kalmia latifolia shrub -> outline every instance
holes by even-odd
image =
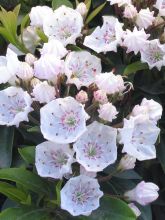
[[[158,123],[162,116],[162,110],[161,99],[156,99],[148,95],[144,85],[148,83],[144,76],[145,72],[152,77],[161,74],[165,63],[165,34],[164,30],[165,4],[164,0],[150,1],[118,0],[96,1],[87,0],[83,1],[53,0],[51,8],[51,1],[47,1],[44,5],[33,6],[27,15],[18,19],[20,8],[19,4],[13,11],[7,11],[1,7],[0,16],[1,25],[0,33],[9,44],[5,56],[0,56],[0,143],[1,147],[0,166],[0,191],[4,196],[1,200],[2,211],[0,215],[0,220],[31,220],[75,219],[86,220],[133,220],[138,219],[151,220],[151,213],[150,204],[159,198],[159,189],[157,181],[148,178],[143,174],[150,164],[157,161],[157,144],[160,144],[160,135],[161,127]],[[143,86],[144,93],[136,92],[138,87]],[[142,79],[137,86],[136,82],[138,77]]]

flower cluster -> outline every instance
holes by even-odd
[[[30,25],[25,31],[31,30],[31,35],[24,33],[24,43],[30,51],[24,57],[24,61],[21,61],[15,52],[8,48],[6,56],[0,56],[0,79],[0,83],[7,83],[8,87],[0,92],[0,125],[19,126],[33,114],[37,107],[40,111],[40,130],[46,141],[36,146],[35,157],[35,163],[38,174],[42,177],[57,179],[64,179],[68,174],[72,177],[66,182],[61,191],[61,208],[70,212],[73,216],[84,215],[90,215],[92,211],[98,208],[100,199],[104,195],[100,189],[98,172],[102,172],[106,168],[118,161],[118,148],[122,148],[122,157],[118,165],[117,172],[135,168],[136,160],[141,161],[157,158],[155,146],[160,130],[157,125],[162,113],[162,106],[154,100],[144,98],[140,104],[135,106],[121,122],[117,123],[119,113],[118,104],[131,89],[123,77],[115,73],[113,69],[108,72],[103,71],[100,53],[117,52],[118,47],[126,48],[126,53],[132,52],[136,55],[140,53],[142,62],[147,62],[150,68],[156,67],[160,70],[165,64],[165,45],[160,43],[158,39],[150,40],[150,35],[146,30],[155,21],[154,12],[148,8],[138,11],[131,0],[109,0],[111,5],[116,4],[123,9],[123,17],[134,24],[134,29],[124,29],[124,25],[114,16],[103,16],[103,25],[98,27],[90,34],[83,36],[84,18],[87,12],[83,4],[79,5],[75,10],[66,6],[62,6],[55,10],[45,6],[32,7],[30,14]],[[158,198],[158,186],[152,183],[147,183],[143,181],[132,190],[125,193],[125,198],[129,201],[135,201],[144,206]],[[164,2],[158,0],[155,6],[159,11],[160,16],[164,16]],[[43,33],[48,42],[38,42],[37,29]],[[82,41],[82,47],[87,49],[74,50],[74,46],[78,40]],[[131,202],[130,207],[140,214],[138,209]],[[31,47],[37,49],[37,53],[32,54]],[[33,47],[27,43],[26,38],[28,38]],[[75,172],[73,164],[77,167]]]

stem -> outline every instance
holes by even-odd
[[[110,180],[113,176],[119,172],[119,171],[117,168],[115,171],[111,173],[107,176],[103,177],[99,177],[98,180],[100,182],[106,182]]]
[[[28,117],[31,122],[37,125],[40,125],[40,123],[33,117],[29,114]]]
[[[99,105],[95,102],[87,108],[86,111],[89,112],[97,107]]]
[[[126,200],[126,197],[122,195],[117,195],[105,194],[106,195],[110,196],[112,198],[118,198]]]
[[[148,32],[157,28],[163,25],[165,25],[165,21],[162,22],[157,25],[153,26],[152,25],[149,29],[148,27],[147,33]]]

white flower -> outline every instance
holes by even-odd
[[[137,206],[136,207],[134,203],[129,203],[128,205],[132,210],[137,217],[138,217],[142,214],[141,213]]]
[[[135,26],[134,29],[132,32],[128,29],[127,28],[126,33],[123,38],[124,38],[123,42],[123,46],[127,47],[127,53],[131,52],[132,51],[136,54],[143,49],[144,45],[146,44],[146,40],[148,39],[150,35],[145,33],[144,29],[138,30]]]
[[[78,4],[76,8],[76,12],[77,11],[83,16],[85,16],[87,13],[88,12],[87,7],[85,3],[82,2]]]
[[[59,58],[60,59],[64,57],[68,52],[61,42],[55,39],[49,39],[48,43],[44,43],[42,50],[41,48],[41,52],[42,56],[44,54],[50,54],[56,58]]]
[[[110,3],[111,5],[118,4],[119,7],[123,6],[124,4],[124,6],[128,4],[131,4],[133,2],[130,0],[108,0],[106,1],[110,1]]]
[[[157,139],[160,130],[154,123],[147,119],[141,118],[141,116],[133,117],[131,116],[129,120],[128,119],[124,119],[124,127],[120,129],[117,130],[119,130],[120,144],[124,144],[123,151],[136,158],[141,161],[146,160],[152,159],[156,158],[156,150],[154,145]]]
[[[67,7],[63,5],[54,11],[53,15],[51,14],[45,17],[43,27],[44,32],[47,36],[55,39],[61,41],[61,43],[65,46],[69,44],[75,44],[75,40],[80,36],[81,36],[81,30],[83,26],[83,19],[80,13],[77,11],[71,8]]]
[[[73,147],[76,153],[76,159],[87,171],[92,172],[96,172],[101,171],[109,165],[113,163],[114,163],[117,158],[117,152],[116,139],[117,133],[116,129],[109,126],[104,125],[98,122],[95,121],[87,127],[87,131],[74,143]]]
[[[124,82],[122,76],[120,75],[114,75],[113,72],[108,72],[110,73],[105,73],[97,75],[96,78],[95,82],[99,89],[104,91],[108,94],[112,94],[122,92],[125,90]]]
[[[15,125],[18,127],[20,122],[24,121],[28,121],[28,113],[32,111],[33,109],[31,108],[32,100],[29,94],[26,92],[21,88],[13,87],[12,86],[0,91],[0,125],[5,125],[10,126]]]
[[[122,28],[123,24],[119,23],[118,19],[112,16],[103,16],[103,26],[101,27],[98,26],[91,35],[85,37],[84,44],[86,46],[92,49],[98,53],[103,52],[112,51],[117,52],[117,45],[121,43],[121,39],[123,34],[123,32]]]
[[[49,79],[49,80],[53,79],[55,80],[59,74],[63,73],[64,71],[64,61],[57,58],[50,54],[45,54],[41,56],[40,59],[34,62],[34,73],[35,77],[36,77],[40,79]]]
[[[31,12],[30,11],[29,16],[31,21],[30,25],[31,23],[31,26],[40,27],[42,28],[44,20],[46,17],[51,15],[52,13],[53,15],[53,11],[50,7],[46,6],[35,6],[37,7],[32,7]]]
[[[81,164],[80,167],[80,175],[83,175],[88,176],[94,178],[98,175],[97,174],[96,172],[90,172],[85,169]]]
[[[158,70],[161,70],[161,67],[164,66],[165,66],[165,45],[160,43],[158,39],[154,39],[156,40],[147,41],[145,45],[144,43],[143,49],[141,51],[141,61],[144,62],[148,63],[150,69],[154,67],[157,67]]]
[[[161,118],[163,109],[162,110],[162,106],[159,103],[154,101],[153,99],[149,100],[148,100],[145,98],[143,98],[142,103],[140,105],[136,105],[133,109],[131,115],[134,116],[139,116],[137,115],[142,114],[149,118],[151,120],[156,122]]]
[[[131,19],[135,18],[137,14],[137,10],[135,6],[131,4],[127,4],[129,5],[126,5],[124,9],[123,16],[126,18]]]
[[[128,199],[130,201],[135,201],[144,206],[149,204],[157,199],[159,195],[158,196],[159,187],[155,184],[150,182],[146,182],[142,181],[133,189],[129,191],[124,194]]]
[[[40,83],[39,83],[35,86],[34,86],[32,94],[32,96],[34,96],[33,100],[37,101],[41,103],[48,103],[53,100],[55,99],[55,95],[56,95],[55,89],[54,87],[49,85],[47,81],[45,81]]]
[[[24,80],[28,80],[32,78],[34,74],[33,68],[27,63],[25,62],[20,62],[19,60],[18,70],[17,68],[16,74],[20,79]]]
[[[86,92],[82,90],[78,92],[76,96],[76,100],[81,103],[83,104],[87,102],[88,100],[88,96],[87,92]]]
[[[130,154],[125,154],[121,159],[118,166],[118,170],[123,170],[121,171],[132,169],[134,169],[136,161],[136,158],[132,156],[128,155]]]
[[[51,141],[58,143],[70,143],[76,141],[86,130],[86,121],[88,118],[88,116],[84,109],[83,105],[77,102],[74,98],[70,97],[65,97],[67,98],[59,98],[48,103],[48,104],[41,108],[41,131],[45,138]]]
[[[95,101],[99,102],[100,104],[104,104],[108,102],[108,99],[105,91],[101,90],[96,90],[98,91],[94,91],[94,93],[93,93]]]
[[[118,113],[115,106],[108,102],[108,103],[101,105],[100,104],[100,109],[98,109],[99,115],[100,118],[106,121],[112,122],[112,120],[116,118],[116,116]]]
[[[102,191],[100,191],[100,187],[97,180],[83,175],[81,175],[76,177],[70,178],[61,191],[61,208],[68,211],[71,215],[75,216],[82,215],[90,215],[92,211],[98,208],[100,204],[99,203],[100,198],[104,195]]]
[[[68,79],[67,78],[67,83],[74,84],[76,85],[79,90],[81,86],[86,86],[87,88],[90,84],[94,83],[96,75],[101,73],[101,60],[95,56],[86,51],[81,51],[79,52],[70,52],[65,61],[65,73]]]
[[[62,179],[63,175],[68,173],[72,174],[72,170],[71,165],[74,161],[73,157],[74,153],[70,148],[68,144],[59,144],[47,141],[36,146],[35,161],[36,168],[39,175],[43,177],[49,177],[57,179]]]
[[[152,24],[155,19],[153,10],[152,13],[149,9],[149,8],[145,9],[141,9],[138,14],[137,14],[135,23],[137,24],[139,28],[143,28],[146,29],[151,25],[152,25]]]
[[[33,55],[34,54],[29,53],[27,54],[26,54],[25,58],[25,62],[29,64],[31,66],[33,66],[35,61],[38,59]]]
[[[157,8],[159,11],[159,15],[161,16],[165,16],[165,1],[163,0],[157,0],[155,6],[154,4],[155,8]]]

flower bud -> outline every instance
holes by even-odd
[[[157,199],[159,195],[158,194],[159,188],[156,184],[149,182],[145,183],[147,182],[142,181],[133,189],[129,191],[128,191],[123,195],[126,196],[129,201],[134,201],[144,206],[149,204]]]
[[[98,90],[94,92],[94,97],[95,101],[99,102],[100,104],[104,104],[108,102],[108,99],[105,91],[101,90]]]
[[[101,105],[100,104],[100,109],[98,109],[99,115],[100,118],[106,121],[112,122],[112,120],[116,118],[116,116],[118,113],[115,106],[111,105],[113,104],[111,103],[108,102],[108,103]]]
[[[81,90],[76,96],[76,100],[81,103],[83,104],[87,102],[88,100],[88,95],[85,91]]]
[[[135,17],[136,17],[137,13],[136,7],[130,4],[128,6],[127,4],[124,10],[124,13],[123,14],[125,18],[132,19]]]
[[[87,9],[86,5],[82,2],[80,3],[79,3],[76,9],[82,16],[85,16],[87,13]]]
[[[122,157],[118,166],[118,170],[123,170],[121,171],[132,169],[135,167],[136,158],[127,154]]]
[[[132,210],[137,217],[138,217],[142,214],[141,213],[137,206],[136,207],[134,203],[131,203],[127,205],[132,209]]]
[[[33,66],[34,63],[37,59],[33,54],[29,53],[27,55],[26,53],[25,60],[26,64],[27,63],[31,66]]]
[[[32,68],[28,63],[24,62],[20,62],[20,64],[17,71],[16,75],[21,79],[24,80],[28,80],[32,78],[34,74],[34,72]]]

